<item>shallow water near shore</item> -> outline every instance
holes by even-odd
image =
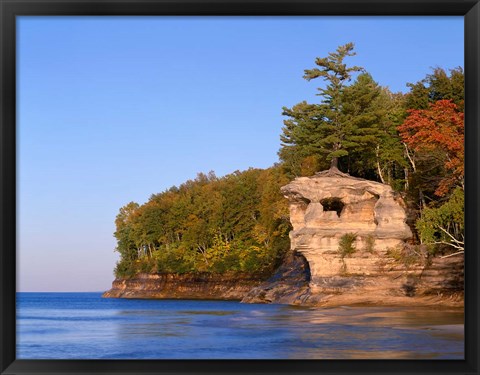
[[[312,308],[281,305],[245,304],[233,301],[177,300],[138,300],[101,298],[101,293],[17,293],[17,358],[22,359],[464,359],[464,315],[461,309],[436,309],[421,307],[394,307],[344,306],[332,308]]]

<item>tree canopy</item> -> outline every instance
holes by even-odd
[[[464,183],[464,114],[458,110],[458,106],[451,101],[443,99],[429,104],[427,109],[413,109],[408,111],[408,116],[403,123],[398,127],[400,135],[407,146],[417,153],[427,153],[433,156],[443,164],[443,173],[437,175],[438,182],[435,194],[439,196],[444,196],[451,190],[452,186],[460,185],[463,189]]]
[[[403,113],[403,97],[392,93],[386,88],[380,86],[366,70],[357,66],[349,66],[343,61],[348,57],[355,56],[353,43],[348,43],[326,57],[316,59],[317,68],[305,70],[304,78],[310,80],[322,77],[326,83],[326,87],[318,89],[321,100],[317,103],[300,102],[291,108],[283,107],[283,113],[286,117],[280,138],[281,142],[279,156],[283,163],[285,170],[291,177],[308,175],[331,166],[337,167],[348,173],[371,179],[379,179],[383,182],[392,183],[395,179],[402,178],[406,164],[403,157],[403,148],[396,127],[401,121]]]
[[[315,154],[319,167],[325,165],[327,160],[333,166],[337,167],[339,158],[348,155],[348,149],[355,145],[355,141],[352,137],[355,129],[352,129],[352,122],[343,109],[345,104],[344,92],[354,73],[363,71],[362,67],[354,66],[349,67],[344,62],[345,58],[355,55],[353,42],[337,48],[336,52],[329,53],[329,57],[317,58],[315,62],[318,67],[306,70],[303,78],[309,81],[320,77],[328,84],[323,88],[318,88],[318,95],[323,99],[317,104],[309,104],[304,101],[290,108],[283,107],[283,114],[291,118],[284,121],[283,135],[281,135],[282,147],[279,153],[280,158],[289,165],[295,175],[300,171],[302,162],[307,158]]]
[[[175,273],[196,272],[245,272],[261,276],[269,273],[278,265],[289,246],[288,233],[290,229],[287,202],[280,193],[280,187],[289,181],[277,165],[266,170],[252,169],[242,172],[238,171],[218,179],[212,172],[207,175],[201,173],[193,180],[188,181],[178,187],[173,187],[162,193],[152,195],[147,203],[142,205],[132,202],[121,208],[116,219],[117,250],[121,256],[116,268],[116,276],[121,277],[131,276],[139,272],[171,272]]]

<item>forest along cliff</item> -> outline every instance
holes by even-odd
[[[140,273],[130,278],[117,279],[103,297],[144,298],[223,299],[241,300],[246,303],[279,303],[316,306],[330,306],[348,304],[406,305],[410,304],[463,306],[463,255],[448,257],[430,257],[425,247],[412,245],[412,232],[406,222],[407,216],[404,201],[389,185],[354,177],[332,168],[309,177],[300,177],[280,189],[290,205],[290,219],[293,229],[290,233],[291,249],[286,255],[283,262],[271,278],[266,281],[252,275],[235,273],[215,274],[150,274]]]
[[[281,189],[290,204],[290,219],[294,229],[290,233],[292,257],[304,257],[303,285],[298,277],[292,285],[288,286],[290,277],[284,270],[279,272],[270,281],[255,288],[244,298],[242,302],[273,302],[308,305],[331,305],[365,303],[378,304],[434,304],[440,302],[449,305],[463,305],[463,255],[445,258],[430,258],[423,247],[411,245],[412,232],[406,222],[406,209],[402,198],[388,185],[350,176],[334,168],[309,177],[299,177]]]

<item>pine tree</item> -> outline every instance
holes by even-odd
[[[328,83],[326,87],[319,89],[319,95],[323,98],[320,104],[310,104],[304,101],[291,108],[284,108],[284,115],[288,116],[281,137],[282,145],[279,154],[287,170],[292,171],[294,175],[310,175],[319,170],[334,166],[355,175],[371,179],[377,179],[389,183],[404,177],[403,147],[397,133],[396,126],[402,121],[400,110],[404,108],[400,104],[402,98],[400,94],[394,95],[389,90],[378,85],[369,74],[359,67],[347,67],[343,62],[345,57],[354,55],[352,43],[338,48],[336,53],[331,54],[326,58],[320,58],[315,61],[321,69],[306,70],[304,78],[310,80],[321,76]],[[346,85],[352,78],[352,74],[361,71],[352,85]]]
[[[313,155],[317,156],[319,165],[329,162],[331,167],[337,167],[339,158],[346,156],[353,140],[350,137],[348,120],[344,111],[344,92],[347,85],[354,73],[363,71],[363,68],[356,66],[348,67],[344,62],[344,58],[355,55],[353,42],[337,48],[336,52],[329,53],[328,57],[322,58],[317,58],[315,62],[318,67],[306,70],[303,78],[309,81],[321,77],[327,84],[325,88],[318,88],[318,94],[322,99],[321,104],[309,104],[303,101],[291,108],[283,108],[283,114],[291,118],[284,121],[285,126],[281,135],[282,147],[279,153],[280,157],[294,173],[299,173],[301,162],[306,158]]]
[[[344,104],[344,92],[346,85],[351,79],[353,73],[363,71],[363,68],[357,66],[349,67],[343,62],[346,57],[357,55],[353,51],[354,47],[354,43],[347,43],[346,45],[338,47],[336,52],[330,53],[328,57],[324,58],[317,58],[315,62],[319,68],[314,68],[309,70],[305,70],[304,78],[309,81],[321,77],[329,84],[324,88],[318,88],[319,94],[323,99],[323,103],[319,107],[319,114],[327,126],[331,131],[324,137],[320,143],[324,150],[328,152],[327,156],[327,160],[331,160],[331,166],[337,167],[339,158],[349,154],[345,149],[348,145],[347,134],[348,130],[347,119],[343,110]]]

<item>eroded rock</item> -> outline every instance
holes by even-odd
[[[200,299],[223,300],[241,300],[249,291],[263,282],[257,278],[247,275],[242,276],[237,274],[233,275],[225,274],[221,275],[204,273],[205,274],[138,274],[129,279],[116,279],[112,284],[112,288],[104,293],[102,297],[109,298],[163,299]]]
[[[282,188],[282,192],[290,202],[291,219],[293,230],[290,234],[291,248],[305,256],[310,266],[311,274],[310,288],[320,287],[322,278],[339,275],[343,273],[365,275],[370,275],[378,272],[377,261],[390,249],[402,244],[406,240],[412,237],[412,233],[406,222],[405,206],[401,197],[397,195],[389,185],[353,177],[334,168],[327,171],[320,172],[313,176],[298,178]],[[340,239],[347,234],[355,235],[354,244],[357,255],[350,257],[343,257],[339,248]]]

